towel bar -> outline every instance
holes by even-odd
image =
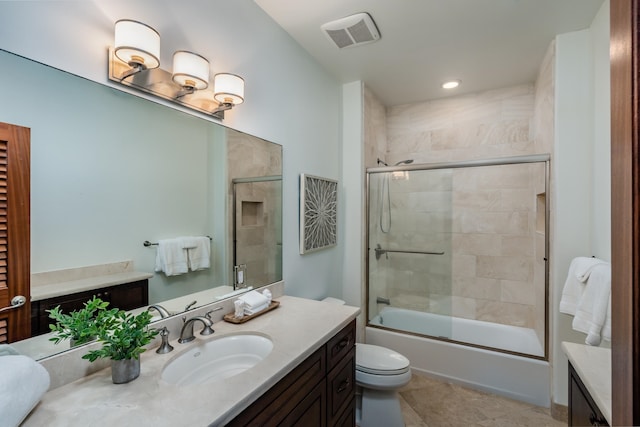
[[[156,246],[160,243],[153,243],[147,240],[146,239],[143,243],[143,246],[148,247],[152,246]],[[209,240],[212,240],[212,237],[208,236],[205,236],[209,238]]]

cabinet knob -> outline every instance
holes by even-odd
[[[593,427],[594,426],[598,427],[601,426],[606,426],[607,424],[606,420],[602,418],[597,416],[595,413],[591,413],[589,417],[589,421]]]
[[[340,384],[337,389],[338,394],[339,393],[345,390],[349,387],[350,383],[350,380],[348,379],[344,379]]]

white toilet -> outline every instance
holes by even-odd
[[[397,394],[397,390],[409,383],[411,378],[410,361],[404,356],[394,351],[384,347],[368,344],[356,343],[356,370],[355,375],[356,383],[361,389],[361,394],[357,394],[356,415],[356,424],[362,427],[404,427],[404,423],[399,400]],[[322,301],[330,303],[344,304],[344,301],[333,298],[327,298]]]
[[[357,424],[363,427],[403,427],[404,423],[399,400],[397,394],[397,390],[409,383],[411,378],[410,363],[406,357],[392,350],[380,346],[357,343],[356,348],[356,384],[362,388],[362,395],[358,397],[356,419]]]

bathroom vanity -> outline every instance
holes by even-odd
[[[563,342],[562,347],[569,360],[569,379],[568,426],[611,426],[611,350],[606,348],[594,347],[581,344]]]
[[[355,423],[355,321],[359,308],[287,296],[276,297],[280,304],[278,308],[242,324],[235,324],[219,321],[214,323],[215,334],[205,337],[196,334],[196,340],[186,344],[178,344],[175,330],[181,323],[179,316],[164,320],[171,324],[170,342],[175,348],[170,354],[155,354],[156,344],[141,356],[141,376],[128,384],[116,385],[111,382],[111,369],[107,368],[47,392],[39,404],[24,422],[22,426],[105,426],[109,425],[164,426],[192,425],[203,426],[296,424],[308,426],[338,425],[349,426]],[[268,337],[273,343],[273,349],[261,362],[244,372],[224,379],[189,385],[170,384],[160,378],[166,365],[199,344],[227,336],[252,333]],[[232,300],[221,303],[224,309],[214,315],[214,320],[220,319],[225,312],[231,312]],[[201,315],[213,307],[192,310],[191,315]],[[59,359],[59,366],[79,362]],[[51,372],[55,372],[54,364],[45,365]],[[76,358],[84,354],[85,350],[76,352]]]

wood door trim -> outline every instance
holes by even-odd
[[[611,291],[612,325],[612,425],[638,425],[640,421],[639,400],[640,378],[638,374],[639,362],[640,307],[638,300],[640,293],[640,195],[639,129],[638,64],[638,21],[639,6],[637,0],[610,0],[611,98],[611,154],[612,186],[611,190],[612,242],[612,287]]]

